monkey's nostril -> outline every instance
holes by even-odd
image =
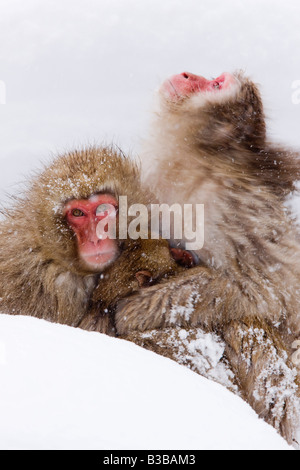
[[[188,79],[189,77],[188,73],[185,72],[181,75],[185,78]]]

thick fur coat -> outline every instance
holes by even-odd
[[[236,83],[228,90],[218,93],[195,93],[174,102],[161,94],[159,107],[144,157],[147,177],[155,187],[161,203],[202,203],[205,207],[205,241],[203,249],[197,252],[202,264],[180,275],[122,301],[116,319],[117,331],[143,345],[175,359],[179,355],[168,347],[170,334],[175,334],[177,329],[194,330],[194,338],[198,328],[217,333],[225,345],[223,360],[229,364],[240,393],[266,421],[270,423],[290,442],[296,442],[299,419],[299,369],[292,362],[294,340],[300,337],[300,247],[298,229],[284,204],[284,197],[293,190],[299,177],[299,154],[268,142],[262,103],[257,86],[238,72],[235,77]],[[182,341],[182,350],[187,358],[189,352]]]
[[[126,240],[118,241],[121,253],[117,261],[102,273],[89,272],[81,263],[78,254],[75,234],[67,223],[64,214],[64,206],[69,200],[87,198],[96,193],[110,193],[117,197],[127,195],[128,206],[138,203],[147,205],[155,201],[151,192],[141,188],[139,167],[116,149],[103,147],[91,148],[71,152],[58,157],[38,175],[32,179],[24,196],[15,198],[11,208],[4,211],[0,235],[0,311],[4,313],[29,315],[55,322],[114,334],[113,305],[120,299],[139,289],[139,283],[135,275],[139,271],[148,271],[154,279],[170,274],[181,269],[170,255],[168,243],[162,240]]]

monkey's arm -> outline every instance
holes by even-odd
[[[141,289],[139,293],[124,299],[119,302],[116,315],[116,325],[118,334],[125,334],[130,331],[141,331],[172,326],[203,326],[214,330],[220,317],[224,322],[222,305],[224,301],[220,302],[220,307],[218,303],[228,294],[228,277],[224,276],[205,267],[201,266],[185,271],[175,278],[145,289]],[[231,283],[230,287],[231,291],[238,291],[237,287]],[[234,295],[230,295],[230,299],[234,299]]]

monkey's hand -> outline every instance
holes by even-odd
[[[244,318],[243,320],[230,322],[224,330],[224,338],[226,345],[225,354],[240,386],[240,392],[243,398],[250,404],[260,417],[277,429],[290,444],[295,440],[295,432],[299,417],[300,404],[299,399],[299,380],[296,370],[288,359],[288,355],[277,331],[261,320],[253,318]]]
[[[197,264],[191,252],[178,248],[171,248],[170,251],[171,255],[176,262],[180,265],[184,267],[189,268],[193,267]]]

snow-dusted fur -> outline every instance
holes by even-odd
[[[161,95],[161,101],[144,157],[148,162],[147,176],[159,195],[161,202],[200,203],[205,204],[205,241],[203,249],[199,251],[200,265],[172,280],[162,283],[121,302],[117,316],[118,331],[126,335],[131,334],[136,342],[140,332],[159,328],[166,333],[159,332],[159,342],[141,336],[140,342],[153,350],[162,350],[162,343],[167,344],[170,338],[170,328],[204,328],[208,331],[218,333],[225,343],[224,357],[234,373],[239,392],[263,418],[274,426],[290,442],[295,442],[299,415],[299,371],[291,361],[293,351],[292,344],[300,335],[300,245],[296,227],[284,204],[284,197],[292,191],[299,176],[299,154],[267,142],[264,112],[258,88],[240,73],[236,75],[239,83],[231,94],[222,95],[219,101],[212,95],[199,93],[174,102]],[[167,355],[178,355],[167,348]]]
[[[78,253],[75,235],[67,223],[63,211],[66,202],[72,199],[83,199],[99,192],[109,192],[116,196],[127,195],[129,207],[132,203],[149,204],[152,199],[151,193],[141,188],[139,167],[115,148],[101,147],[91,147],[84,149],[70,152],[58,157],[38,175],[32,178],[25,193],[15,198],[11,208],[4,211],[0,234],[0,311],[4,313],[29,315],[64,324],[110,333],[113,328],[113,320],[104,311],[102,316],[100,307],[102,300],[105,307],[139,287],[134,274],[140,270],[149,270],[154,276],[178,269],[175,261],[171,258],[167,241],[155,240],[151,243],[136,241],[124,240],[120,249],[120,255],[116,263],[105,270],[105,275],[92,271],[82,264]],[[92,318],[86,315],[93,310]],[[94,299],[93,294],[98,285]],[[93,317],[98,314],[97,320]]]

